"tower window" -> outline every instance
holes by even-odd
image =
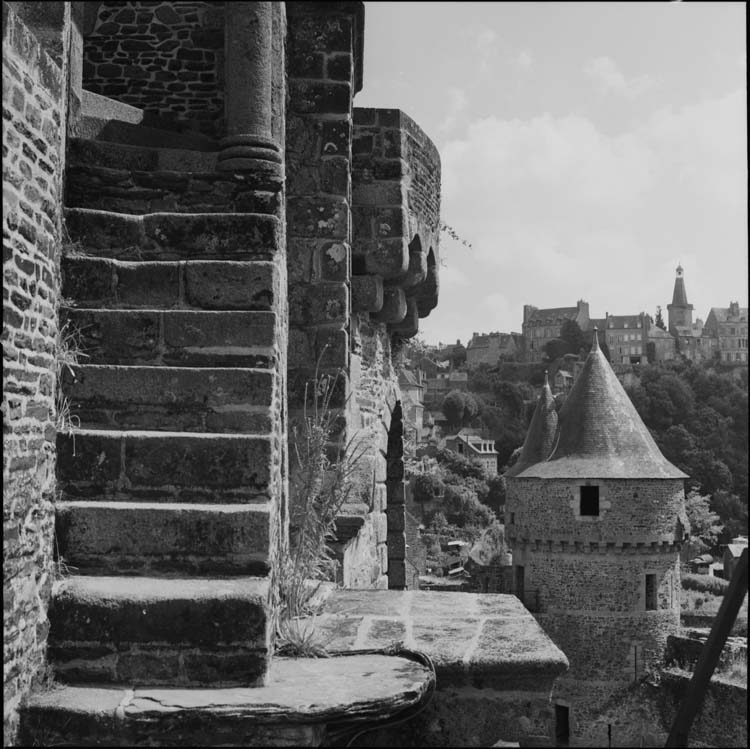
[[[646,574],[645,578],[645,588],[646,610],[657,610],[657,597],[656,574]]]
[[[580,486],[580,516],[599,516],[599,486]]]

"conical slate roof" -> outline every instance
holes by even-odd
[[[550,456],[518,473],[517,477],[552,478],[573,478],[630,479],[645,478],[672,479],[686,478],[685,474],[666,460],[660,451],[599,347],[596,332],[591,352],[559,415],[556,443]]]
[[[679,265],[677,269],[677,274],[674,287],[672,305],[679,306],[688,306],[687,298],[684,281],[682,274],[683,269]]]
[[[551,391],[547,374],[545,374],[545,380],[543,388],[536,405],[521,453],[517,461],[504,475],[508,477],[515,476],[531,466],[546,459],[552,451],[558,420],[554,399]]]

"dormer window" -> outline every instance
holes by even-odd
[[[580,494],[579,515],[586,516],[590,517],[599,516],[599,486],[580,486]]]

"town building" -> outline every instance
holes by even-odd
[[[607,315],[604,321],[604,328],[607,346],[609,350],[611,363],[624,364],[639,364],[647,362],[648,340],[648,333],[651,327],[651,319],[646,313],[642,312],[637,315]]]
[[[423,396],[424,386],[418,382],[413,371],[406,369],[399,370],[398,378],[403,416],[404,439],[415,448],[422,442],[424,429],[424,411]]]
[[[675,359],[677,355],[676,342],[674,337],[667,331],[655,325],[650,325],[647,332],[647,358],[649,363],[665,361]]]
[[[582,370],[558,416],[548,382],[542,390],[518,461],[506,472],[505,533],[513,555],[514,591],[570,659],[570,671],[557,681],[553,694],[558,745],[574,741],[593,746],[628,745],[639,738],[624,723],[613,726],[599,716],[609,697],[640,679],[648,665],[661,659],[668,635],[678,631],[680,620],[680,578],[679,553],[689,528],[684,507],[684,474],[663,457],[595,340]]]
[[[707,317],[703,330],[704,345],[708,346],[723,363],[748,364],[748,308],[739,306],[739,302],[731,302],[727,308],[719,307],[712,307]]]
[[[688,303],[684,279],[684,270],[681,265],[677,265],[672,302],[667,306],[668,312],[668,330],[674,339],[677,352],[684,357],[693,361],[700,361],[710,357],[711,353],[703,337],[703,322],[699,317],[694,323],[692,317],[694,306]]]
[[[590,329],[589,306],[587,302],[579,300],[575,307],[555,308],[540,309],[531,305],[524,305],[522,331],[524,350],[523,354],[526,361],[531,362],[542,361],[544,350],[545,345],[552,340],[560,337],[563,324],[568,320],[576,322],[583,332]]]
[[[474,332],[466,347],[466,365],[469,370],[476,369],[481,365],[496,366],[500,360],[515,360],[519,355],[522,344],[521,335],[517,333],[505,333],[495,332],[484,334]]]
[[[447,437],[445,441],[446,448],[460,455],[478,462],[485,468],[489,476],[495,476],[498,472],[497,458],[498,454],[495,448],[494,440],[484,434],[479,430],[468,428],[463,428],[457,434]]]
[[[456,390],[463,392],[468,392],[468,373],[463,370],[455,370],[450,368],[448,361],[437,363],[444,365],[443,369],[439,367],[435,377],[427,377],[424,382],[424,402],[431,407],[440,408],[442,401],[449,392]]]

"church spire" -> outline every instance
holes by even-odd
[[[676,269],[676,275],[673,296],[672,305],[688,306],[688,304],[683,275],[683,268],[679,263]]]

